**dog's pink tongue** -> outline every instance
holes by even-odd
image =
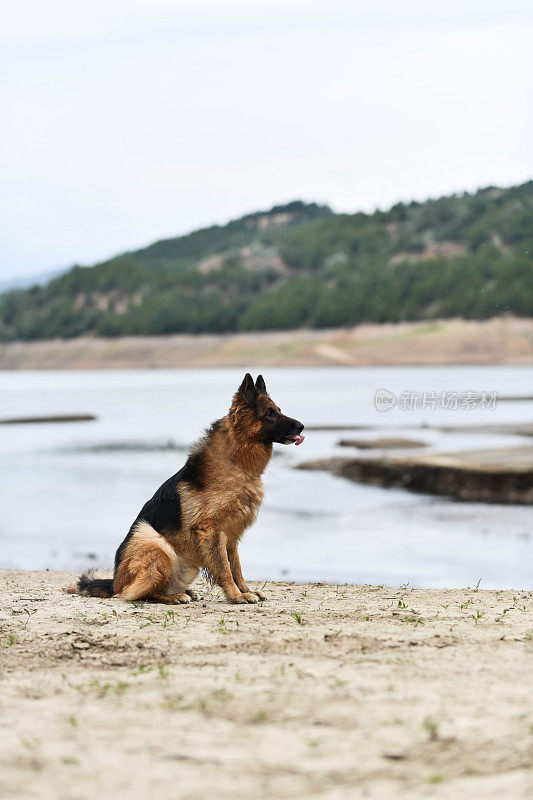
[[[299,445],[304,441],[305,437],[305,436],[301,434],[294,436],[293,438],[297,447]]]

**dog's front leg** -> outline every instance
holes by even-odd
[[[258,600],[264,600],[267,598],[259,591],[253,591],[249,589],[243,576],[238,551],[236,543],[235,545],[228,545],[227,552],[233,578],[235,583],[241,592],[248,598],[249,595],[255,596]],[[253,599],[248,602],[257,602]]]
[[[198,545],[203,565],[212,575],[216,584],[221,587],[228,602],[238,604],[253,603],[258,601],[257,596],[251,593],[243,594],[234,581],[228,557],[226,537],[224,533],[215,531],[211,529],[198,530]]]

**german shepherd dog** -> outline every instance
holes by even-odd
[[[255,520],[263,498],[261,476],[271,457],[273,442],[299,445],[304,440],[302,423],[284,415],[269,396],[263,377],[259,374],[256,383],[248,372],[234,396],[228,415],[214,423],[192,449],[184,466],[164,483],[143,507],[116,553],[113,578],[97,578],[94,570],[82,574],[70,592],[104,598],[118,596],[129,601],[141,599],[170,604],[185,603],[198,598],[189,587],[202,569],[222,589],[228,602],[237,604],[254,603],[265,599],[261,592],[250,590],[243,577],[237,546],[244,532]]]

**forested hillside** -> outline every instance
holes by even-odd
[[[45,285],[9,292],[0,296],[0,336],[3,340],[72,337],[87,333],[106,336],[281,329],[351,325],[367,321],[378,322],[452,317],[485,318],[504,313],[533,317],[533,181],[508,189],[491,188],[419,203],[400,204],[376,213],[334,214],[329,208],[297,201],[218,226],[163,241],[88,268],[77,266]]]

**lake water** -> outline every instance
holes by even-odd
[[[421,438],[430,445],[424,452],[448,451],[529,443],[526,438],[483,433],[455,434],[436,431],[430,426],[533,422],[533,402],[499,402],[494,409],[436,409],[376,411],[373,398],[377,389],[404,392],[496,391],[503,395],[528,395],[533,387],[533,369],[526,367],[377,368],[270,368],[263,370],[271,395],[285,412],[309,425],[331,424],[376,426],[375,430],[350,433],[310,431],[301,447],[275,445],[275,455],[264,476],[265,500],[256,524],[247,532],[240,548],[245,575],[251,579],[275,579],[443,587],[473,586],[481,578],[483,588],[527,588],[533,585],[533,511],[531,507],[459,503],[447,499],[360,485],[324,473],[293,470],[293,465],[310,458],[350,452],[336,444],[343,436],[373,437],[385,434]],[[244,369],[195,369],[187,370],[51,371],[5,372],[1,374],[0,417],[89,412],[98,416],[97,422],[0,426],[2,513],[0,520],[0,567],[76,570],[95,565],[111,566],[116,548],[146,499],[185,462],[187,449],[206,425],[226,412]]]

